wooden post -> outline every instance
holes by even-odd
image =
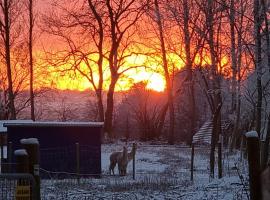
[[[191,150],[191,180],[193,183],[193,179],[194,165],[194,143],[192,143]]]
[[[79,176],[80,172],[80,150],[79,143],[76,143],[76,167],[77,181],[78,185],[80,182],[80,174]]]
[[[16,160],[16,172],[19,173],[29,173],[29,159],[28,154],[25,149],[21,149],[14,151],[14,153]]]
[[[247,141],[248,162],[249,166],[249,178],[250,192],[250,196],[251,200],[261,200],[261,191],[260,172],[260,157],[259,140],[258,135],[256,131],[251,131],[246,133]]]
[[[21,139],[20,142],[23,146],[24,150],[25,148],[29,156],[29,169],[30,173],[34,176],[36,182],[36,186],[35,190],[36,190],[35,194],[36,196],[36,200],[40,200],[41,199],[40,194],[40,181],[39,166],[40,158],[39,141],[35,138],[31,138],[27,139]]]
[[[220,142],[218,144],[218,177],[219,179],[222,178],[222,146]]]
[[[8,164],[7,162],[8,168],[8,172],[11,173],[12,171],[12,142],[9,142],[8,145]]]
[[[243,160],[243,144],[244,146],[243,141],[244,143],[243,139],[244,141],[243,136],[241,136],[240,150],[240,162],[244,161]]]
[[[222,136],[220,135],[218,143],[218,177],[219,179],[222,178]]]
[[[135,180],[135,151],[133,154],[133,180]],[[137,147],[135,147],[136,145],[134,142],[133,144],[133,149]]]
[[[0,132],[1,145],[0,143],[1,147],[1,166],[0,173],[4,172],[3,171],[2,169],[3,169],[4,155],[4,142],[3,133]]]
[[[29,158],[28,154],[25,149],[21,149],[14,151],[14,154],[16,162],[16,172],[19,173],[29,173]],[[30,184],[27,180],[23,179],[19,179],[17,182],[15,199],[17,200],[18,199],[34,199],[34,197],[31,198],[30,191]],[[26,193],[30,195],[26,197],[24,196],[27,194],[18,193],[20,192],[16,191],[21,189],[24,188],[25,191],[29,191]],[[20,196],[21,195],[23,196]]]

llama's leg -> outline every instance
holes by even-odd
[[[112,166],[112,162],[110,162],[109,168],[109,172],[110,176],[112,171],[113,171]]]
[[[122,176],[123,172],[122,171],[122,166],[119,162],[118,164],[118,171],[120,176]]]
[[[114,176],[114,170],[116,163],[115,162],[111,162],[109,167],[110,173],[111,176],[111,171]]]
[[[126,164],[123,168],[123,172],[126,177],[127,171],[127,166]]]
[[[115,175],[114,168],[115,170],[116,163],[114,162],[112,166],[112,171],[114,176]]]
[[[119,163],[118,164],[118,169],[119,175],[121,175],[121,171]]]

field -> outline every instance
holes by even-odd
[[[118,176],[117,167],[115,170],[116,176],[109,175],[109,156],[112,151],[122,151],[123,142],[116,144],[107,144],[102,146],[102,176],[100,179],[86,178],[78,180],[71,175],[65,179],[58,180],[54,178],[42,182],[42,199],[85,199],[130,199],[178,199],[201,200],[215,199],[234,200],[243,200],[247,199],[247,162],[241,157],[239,152],[229,153],[224,150],[223,157],[223,173],[224,177],[220,179],[216,177],[213,179],[209,177],[209,150],[205,147],[195,148],[194,182],[190,181],[190,164],[191,148],[183,146],[151,145],[144,143],[138,144],[138,148],[136,156],[136,175],[134,181],[132,174],[132,162],[129,163],[127,176],[123,177]],[[128,145],[130,151],[132,144]]]

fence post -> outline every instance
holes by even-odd
[[[1,167],[4,159],[4,148],[3,150],[4,146],[4,140],[3,136],[4,138],[3,133],[0,132],[0,138],[1,152]]]
[[[29,158],[28,154],[25,149],[17,149],[19,150],[15,150],[14,153],[16,160],[16,172],[19,173],[29,173]]]
[[[133,180],[135,180],[135,151],[133,154]],[[135,145],[137,144],[133,143],[133,147],[131,148],[135,149],[136,148]]]
[[[29,168],[30,172],[34,177],[36,184],[35,191],[36,189],[35,195],[37,200],[39,200],[41,199],[40,194],[40,181],[39,166],[40,158],[39,141],[35,138],[29,138],[27,139],[21,139],[20,142],[26,150],[29,156]]]
[[[247,139],[247,151],[248,155],[249,175],[250,195],[251,200],[261,200],[261,191],[260,172],[260,157],[259,140],[258,135],[256,131],[250,131],[245,134]]]
[[[16,172],[19,173],[29,173],[29,159],[28,154],[25,149],[17,149],[19,150],[15,150],[14,153],[15,158],[16,162]],[[19,179],[18,181],[18,185],[16,186],[22,186],[27,185],[29,184],[25,183],[23,179]]]
[[[80,175],[79,177],[80,171],[80,150],[79,143],[76,143],[76,167],[77,181],[78,185],[80,182]]]
[[[222,138],[221,138],[222,136],[219,137],[218,146],[218,177],[219,179],[222,178]]]
[[[8,145],[8,165],[7,163],[8,167],[8,172],[11,173],[12,169],[12,142],[9,142]]]
[[[191,148],[191,181],[193,181],[193,177],[194,167],[194,143],[192,143]]]

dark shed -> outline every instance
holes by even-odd
[[[86,174],[101,175],[101,135],[103,124],[102,122],[38,122],[10,123],[6,122],[3,127],[7,127],[7,141],[12,143],[12,148],[13,150],[21,148],[20,139],[27,138],[36,138],[39,140],[40,148],[40,164],[41,172],[47,173],[52,172],[61,172],[76,173],[77,166],[76,157],[76,143],[79,143],[79,152],[80,174]]]

